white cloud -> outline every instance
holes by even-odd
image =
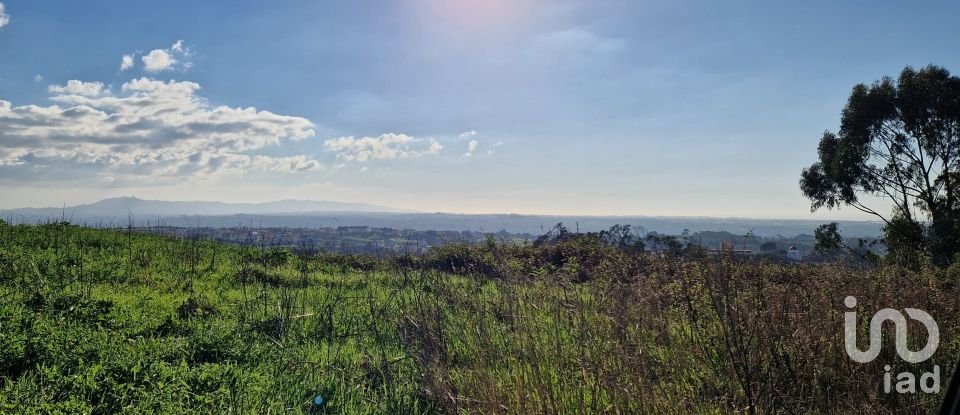
[[[134,64],[134,60],[132,55],[127,54],[122,56],[121,61],[120,70],[123,71],[133,68]]]
[[[480,143],[476,140],[470,140],[468,143],[468,147],[467,152],[462,156],[467,157],[472,157],[472,156],[476,150],[479,144]]]
[[[155,72],[172,69],[177,60],[169,53],[165,50],[159,49],[154,49],[141,58],[144,65],[144,69],[149,72]]]
[[[478,132],[474,130],[470,130],[459,134],[458,138],[463,140],[472,138],[478,135]]]
[[[38,74],[33,77],[34,82],[38,83],[43,82],[44,78],[42,75]]]
[[[335,153],[338,159],[348,161],[366,162],[372,159],[377,160],[382,160],[404,158],[415,158],[427,155],[437,155],[444,147],[434,140],[430,140],[426,148],[418,148],[424,140],[419,139],[403,134],[386,133],[376,137],[365,137],[359,138],[351,137],[341,137],[328,140],[323,143],[327,149]]]
[[[276,157],[257,154],[259,150],[291,140],[302,140],[314,136],[314,125],[304,118],[280,115],[252,108],[214,107],[196,93],[201,87],[194,82],[160,81],[142,77],[125,83],[117,91],[99,82],[68,81],[66,85],[53,85],[48,88],[55,106],[15,105],[0,99],[0,177],[13,180],[74,179],[98,177],[181,180],[185,177],[237,174],[253,171],[293,173],[321,169],[320,163],[305,156]]]
[[[280,172],[282,173],[291,172],[300,172],[320,169],[322,166],[318,161],[310,159],[302,155],[286,157],[272,157],[257,155],[251,159],[242,161],[241,165],[249,164],[249,166],[256,170]]]
[[[188,59],[194,55],[190,48],[185,47],[182,40],[177,40],[170,48],[164,49],[154,49],[141,56],[141,60],[147,72],[158,72],[168,70],[180,70],[192,68],[192,63]],[[134,65],[134,55],[123,55],[121,59],[121,70],[131,69]]]
[[[94,98],[104,94],[109,94],[109,91],[104,88],[104,84],[97,82],[86,82],[74,80],[69,80],[65,86],[55,85],[51,85],[47,88],[49,92],[58,96],[74,96]]]
[[[440,153],[443,148],[443,147],[439,142],[433,141],[431,139],[431,143],[426,152],[426,154],[431,155],[436,155]]]
[[[4,4],[0,2],[0,27],[3,27],[10,23],[10,18],[9,14],[6,13]]]

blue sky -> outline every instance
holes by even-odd
[[[851,86],[898,73],[905,66],[937,64],[960,72],[960,6],[946,2],[920,4],[872,1],[789,2],[561,1],[515,0],[98,2],[3,0],[0,55],[0,208],[84,203],[115,195],[174,200],[262,201],[289,198],[358,201],[426,211],[585,214],[856,218],[852,209],[812,215],[797,186],[800,170],[813,162],[820,133],[835,128]]]

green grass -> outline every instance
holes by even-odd
[[[444,273],[443,256],[401,261],[301,252],[293,255],[202,241],[189,241],[64,225],[0,226],[0,412],[29,413],[723,413],[735,412],[922,413],[935,409],[942,395],[886,395],[878,390],[884,363],[902,370],[925,369],[939,363],[945,385],[958,353],[960,290],[948,272],[930,269],[916,272],[887,268],[860,270],[830,265],[793,267],[719,260],[682,260],[636,257],[630,269],[619,266],[627,260],[583,248],[550,250],[551,266],[523,248],[493,245],[455,250],[457,264],[470,263],[463,255],[475,255],[498,278]],[[875,363],[856,365],[843,354],[841,302],[846,294],[856,294],[864,306],[917,307],[929,310],[941,325],[941,346],[933,361],[906,367],[888,347]],[[585,274],[586,263],[591,265],[610,274]],[[328,400],[322,408],[310,403],[318,393]]]
[[[363,273],[295,258],[276,268],[244,263],[241,248],[204,242],[194,243],[147,236],[51,225],[43,227],[5,227],[2,248],[4,270],[0,309],[3,379],[0,407],[21,412],[103,413],[124,412],[179,413],[202,411],[256,413],[309,412],[314,395],[321,394],[329,400],[326,411],[358,413],[424,413],[433,409],[430,402],[422,398],[414,364],[397,338],[398,293],[404,289],[393,275],[382,273]],[[238,275],[243,267],[260,271],[263,281],[243,281]]]

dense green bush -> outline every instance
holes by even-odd
[[[600,234],[564,234],[563,238],[551,240],[541,240],[534,244],[514,243],[496,243],[492,241],[481,244],[455,243],[435,248],[426,254],[422,261],[427,268],[445,272],[500,278],[529,278],[548,277],[580,282],[596,279],[608,279],[627,280],[639,276],[648,259],[638,251],[619,248],[604,240]]]

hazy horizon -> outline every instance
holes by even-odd
[[[24,206],[0,207],[0,211],[10,211],[24,209],[67,209],[94,204],[108,200],[125,199],[135,199],[147,202],[200,203],[223,203],[232,205],[255,204],[263,204],[292,201],[303,202],[328,202],[344,204],[357,204],[385,208],[383,211],[373,210],[363,211],[369,213],[426,214],[477,215],[508,215],[585,217],[610,218],[622,217],[627,218],[641,218],[645,217],[654,218],[699,218],[722,219],[798,220],[807,220],[811,221],[828,220],[877,222],[880,220],[872,217],[856,217],[851,219],[839,218],[835,215],[828,215],[817,213],[803,217],[730,216],[693,215],[668,214],[664,215],[638,213],[634,214],[595,214],[573,213],[539,213],[517,212],[486,212],[482,211],[468,212],[462,212],[435,210],[423,210],[407,209],[395,206],[377,204],[355,201],[302,198],[291,198],[271,200],[250,200],[232,201],[195,199],[185,200],[152,199],[135,195],[122,195],[86,202],[44,206]],[[182,215],[193,215],[197,213],[183,211]]]

